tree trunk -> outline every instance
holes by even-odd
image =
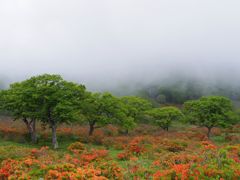
[[[54,149],[57,149],[58,147],[57,136],[56,131],[57,127],[55,121],[53,121],[51,122],[52,136],[52,145]]]
[[[33,143],[37,143],[37,139],[36,128],[36,121],[37,120],[33,119],[31,125],[31,131],[32,129],[31,134],[31,139]]]
[[[164,131],[168,131],[168,127],[164,126],[161,126],[161,127]]]
[[[207,127],[208,131],[207,132],[207,136],[209,140],[210,138],[212,127]]]
[[[36,121],[37,120],[33,119],[30,121],[29,121],[25,118],[24,117],[23,121],[26,125],[30,136],[31,138],[32,143],[37,143],[37,139],[36,128]]]
[[[95,122],[89,122],[89,136],[92,136],[95,129]]]

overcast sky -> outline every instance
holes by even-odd
[[[105,88],[118,85],[124,82],[150,82],[180,73],[186,76],[201,76],[207,80],[211,79],[220,78],[240,80],[240,0],[235,0],[0,0],[0,74],[3,78],[8,77],[10,81],[23,79],[29,76],[44,73],[59,73],[68,79],[72,79],[87,84],[91,89],[100,86]]]

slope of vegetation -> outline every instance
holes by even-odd
[[[228,97],[218,96],[194,97],[195,100],[182,102],[181,108],[173,106],[155,106],[147,100],[140,97],[131,96],[117,97],[109,93],[94,93],[87,91],[84,85],[66,81],[60,75],[45,75],[36,76],[21,82],[13,83],[9,89],[0,91],[0,106],[4,116],[0,119],[0,179],[67,179],[71,180],[100,179],[233,179],[240,179],[240,159],[239,112],[235,110],[231,101]]]

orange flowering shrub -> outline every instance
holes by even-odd
[[[96,179],[107,180],[107,178],[101,175],[101,171],[96,169],[93,167],[76,168],[76,167],[70,164],[64,164],[66,165],[56,166],[55,165],[54,170],[50,170],[46,173],[45,178],[47,180],[55,180],[63,179],[76,180],[80,179],[84,180],[91,179]]]
[[[74,143],[73,143],[68,146],[68,150],[74,153],[82,153],[85,149],[85,145],[80,142],[76,142]]]
[[[122,152],[124,153],[119,153],[117,156],[118,159],[121,160],[129,160],[131,158],[131,154],[128,152]]]
[[[42,147],[39,149],[32,149],[31,154],[32,156],[36,158],[42,156],[47,155],[49,148],[50,147],[44,146],[46,147]]]
[[[22,159],[18,160],[13,160],[9,159],[2,162],[0,167],[0,179],[37,179],[41,178],[48,179],[67,179],[71,180],[84,179],[110,179],[108,178],[117,179],[122,179],[122,170],[117,164],[110,161],[104,160],[108,155],[108,150],[100,150],[94,149],[88,152],[82,154],[66,155],[64,158],[56,160],[54,156],[51,156],[51,151],[47,147],[43,147],[39,149],[32,149],[29,155]]]
[[[108,155],[108,151],[106,150],[92,150],[91,152],[87,152],[80,155],[80,160],[81,160],[83,164],[87,164],[95,160],[99,159],[104,158]]]
[[[118,130],[119,132],[118,128],[112,125],[108,125],[108,127],[107,125],[105,129],[104,127],[104,132],[106,136],[111,136],[111,137],[119,135],[118,134]]]
[[[210,142],[208,141],[203,141],[202,144],[206,151],[207,150],[216,150],[217,148],[217,146],[216,146]]]
[[[102,140],[103,140],[105,136],[103,131],[99,130],[98,130],[94,131],[94,132],[92,136],[88,137],[88,142],[89,142],[100,145],[101,143],[102,145]]]
[[[105,146],[109,148],[109,147],[113,147],[113,148],[121,150],[124,149],[125,146],[130,142],[130,138],[126,136],[120,136],[118,137],[107,137],[103,138],[102,143]]]
[[[144,146],[145,146],[144,138],[140,137],[136,137],[132,139],[128,144],[124,146],[124,152],[118,154],[117,156],[119,160],[128,160],[133,156],[139,156],[143,154],[143,153],[147,151],[146,150]]]

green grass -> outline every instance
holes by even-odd
[[[10,145],[22,147],[35,148],[39,148],[45,146],[52,147],[51,138],[46,139],[48,140],[40,139],[37,144],[33,144],[29,141],[17,142],[19,141],[11,140],[6,140],[0,137],[0,146],[6,146]],[[72,139],[67,137],[60,137],[58,138],[59,148],[55,151],[67,151],[67,147],[72,143],[76,142],[77,140]]]
[[[214,143],[218,145],[222,145],[227,143],[225,139],[225,136],[221,135],[222,136],[213,136],[209,138],[214,142]]]
[[[33,148],[39,148],[43,146],[47,146],[51,147],[51,142],[49,141],[44,141],[46,142],[41,141],[37,144],[24,143],[20,143],[6,140],[0,138],[0,161],[1,161],[8,158],[19,159],[25,156],[27,152],[26,150],[30,150]],[[129,161],[125,161],[119,160],[117,159],[117,155],[122,152],[124,152],[122,150],[118,150],[113,148],[109,148],[108,150],[109,152],[109,156],[114,162],[118,163],[121,167],[126,168],[128,167],[129,163]],[[59,149],[55,150],[54,150],[58,155],[62,156],[66,153],[68,153],[67,147],[72,143],[77,141],[75,141],[64,139],[66,140],[62,139],[59,144]],[[146,158],[142,157],[140,157],[136,162],[136,164],[141,164],[143,167],[148,168],[152,163],[152,161]],[[85,146],[89,149],[93,149],[91,148],[98,149],[106,149],[104,146],[100,145],[89,144],[85,144]],[[18,152],[22,150],[24,152]],[[10,149],[8,150],[5,149]]]
[[[11,141],[5,140],[4,141],[1,137],[0,140],[0,146],[14,146],[21,147],[32,148],[39,147],[39,146],[26,143],[19,143]]]

